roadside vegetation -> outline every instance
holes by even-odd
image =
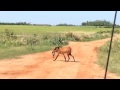
[[[115,73],[119,75],[120,75],[120,39],[118,38],[119,39],[115,39],[112,44],[112,47],[110,57],[109,63],[108,70],[109,71],[113,73]],[[107,43],[99,48],[98,54],[98,58],[97,63],[105,69],[106,68],[106,64],[107,60],[109,47],[110,41],[107,42]]]
[[[104,28],[97,28],[95,31],[95,27],[90,26],[86,27],[82,26],[46,26],[37,26],[19,25],[1,25],[0,28],[0,59],[10,58],[14,58],[18,56],[31,53],[42,52],[50,50],[54,47],[57,46],[61,46],[68,45],[68,42],[71,41],[80,42],[84,42],[96,40],[107,38],[109,38],[111,34],[110,33],[110,29],[105,30]],[[117,34],[119,34],[120,33],[119,28],[116,29],[119,29],[114,32]]]

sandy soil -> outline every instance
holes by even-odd
[[[39,53],[32,54],[21,56],[17,59],[12,59],[0,60],[0,79],[104,79],[104,76],[105,70],[104,70],[98,65],[94,62],[97,60],[97,52],[98,48],[104,44],[110,39],[102,39],[104,40],[100,40],[89,42],[70,42],[69,45],[70,46],[72,47],[72,54],[74,55],[76,62],[73,62],[73,58],[71,56],[70,62],[65,62],[64,59],[63,55],[60,55],[56,61],[53,61],[52,53],[51,52],[53,51],[50,51]],[[107,79],[115,79],[119,78],[120,80],[120,76],[118,76],[112,73],[108,72],[107,77]]]

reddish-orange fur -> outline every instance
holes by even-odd
[[[75,61],[74,57],[71,53],[72,50],[70,46],[66,47],[55,47],[52,53],[53,53],[53,58],[55,54],[56,51],[58,53],[54,61],[56,60],[59,55],[59,54],[63,54],[65,59],[66,62],[66,58],[64,54],[66,53],[68,57],[68,62],[70,58],[69,56],[72,56],[74,60]]]

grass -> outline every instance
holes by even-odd
[[[84,42],[89,41],[96,40],[110,37],[110,28],[97,28],[90,26],[91,27],[75,26],[41,26],[17,25],[0,25],[0,59],[9,58],[14,58],[17,56],[31,53],[40,52],[51,50],[52,47],[58,46],[62,45],[61,46],[67,45],[69,41],[82,41],[80,42],[86,41]],[[120,32],[119,28],[116,29],[119,30],[115,33],[119,33]]]
[[[120,75],[120,40],[118,39],[114,40],[113,42],[111,51],[109,63],[108,70],[109,71],[113,73],[117,73],[116,74]],[[105,69],[106,65],[106,64],[108,53],[109,46],[110,42],[108,41],[105,45],[100,47],[98,54],[98,59],[97,63]]]
[[[0,34],[2,34],[2,33],[5,29],[9,29],[16,33],[18,35],[29,35],[35,33],[33,34],[38,34],[38,35],[42,33],[58,33],[73,32],[78,32],[76,33],[81,32],[90,33],[91,32],[92,33],[102,31],[111,30],[111,28],[98,28],[91,26],[86,26],[88,27],[82,26],[34,26],[30,25],[32,26],[28,25],[0,25]]]
[[[30,46],[19,46],[21,47],[17,47],[3,48],[5,49],[1,48],[0,47],[0,51],[1,55],[0,53],[0,59],[13,58],[15,58],[21,55],[24,55],[30,53],[28,54],[32,53],[41,52],[47,51],[52,49],[51,48],[50,46],[35,46],[31,48]]]

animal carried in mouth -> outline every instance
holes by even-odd
[[[54,59],[55,53],[57,53],[57,55],[54,61],[53,59],[54,62],[56,59],[57,59],[59,55],[59,54],[63,54],[65,61],[66,63],[66,59],[65,54],[67,54],[68,58],[68,62],[70,58],[69,56],[73,57],[74,63],[75,61],[74,56],[71,54],[72,50],[73,49],[69,46],[64,47],[58,46],[60,47],[55,47],[52,52],[53,56]]]

